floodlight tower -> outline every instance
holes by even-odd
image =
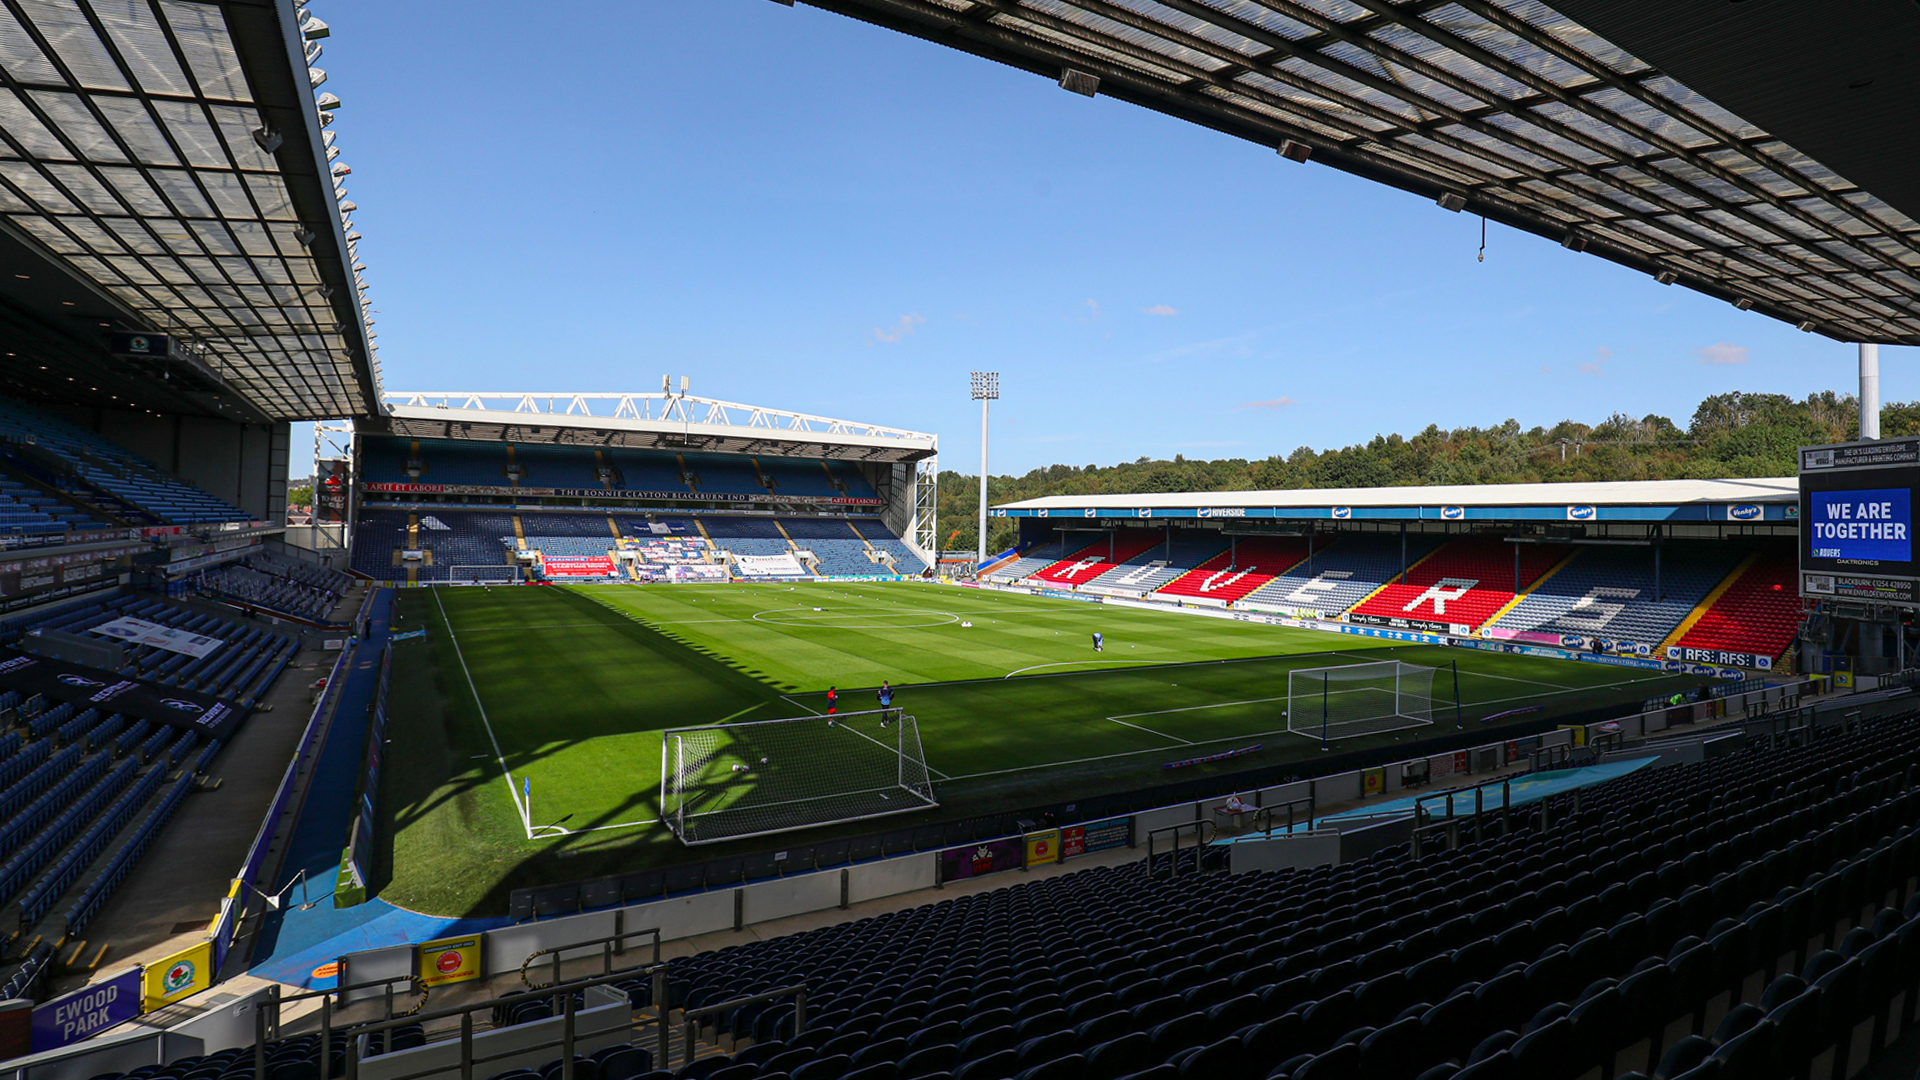
[[[976,576],[984,566],[987,556],[987,523],[988,501],[987,493],[988,471],[988,419],[989,401],[999,399],[999,373],[975,371],[971,373],[971,399],[980,401],[982,410],[982,427],[977,561]]]

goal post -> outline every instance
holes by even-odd
[[[1394,661],[1381,661],[1329,667],[1298,669],[1289,673],[1287,728],[1292,733],[1327,741],[1431,725],[1432,721],[1432,686],[1436,669]]]
[[[662,734],[661,818],[684,844],[692,846],[929,809],[938,806],[915,719],[898,707],[836,714],[669,729]]]

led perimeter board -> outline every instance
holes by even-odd
[[[1909,608],[1920,608],[1920,547],[1914,540],[1914,489],[1920,486],[1920,438],[1902,438],[1803,448],[1800,452],[1799,497],[1801,594],[1810,598],[1856,600]]]

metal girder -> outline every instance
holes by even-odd
[[[1456,206],[1839,340],[1920,344],[1920,225],[1797,150],[1533,0],[807,0],[803,2],[1054,78],[1070,70],[1098,77],[1098,92],[1285,151],[1310,146],[1312,160]]]
[[[384,418],[374,423],[396,434],[425,437],[746,453],[761,452],[856,461],[917,461],[937,453],[936,435],[675,393],[549,393],[467,392],[398,392],[384,395]]]
[[[227,0],[199,3],[0,0],[0,229],[107,300],[119,323],[174,335],[262,416],[277,420],[342,417],[378,410],[378,377],[351,270],[353,242],[345,236],[329,174],[293,0]]]

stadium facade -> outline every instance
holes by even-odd
[[[1343,489],[1047,497],[996,506],[991,515],[1019,521],[1019,545],[981,569],[985,582],[1111,602],[1160,604],[1330,630],[1626,664],[1770,671],[1826,665],[1825,638],[1802,640],[1803,616],[1795,576],[1799,507],[1796,478]],[[1876,650],[1865,669],[1895,654]]]

